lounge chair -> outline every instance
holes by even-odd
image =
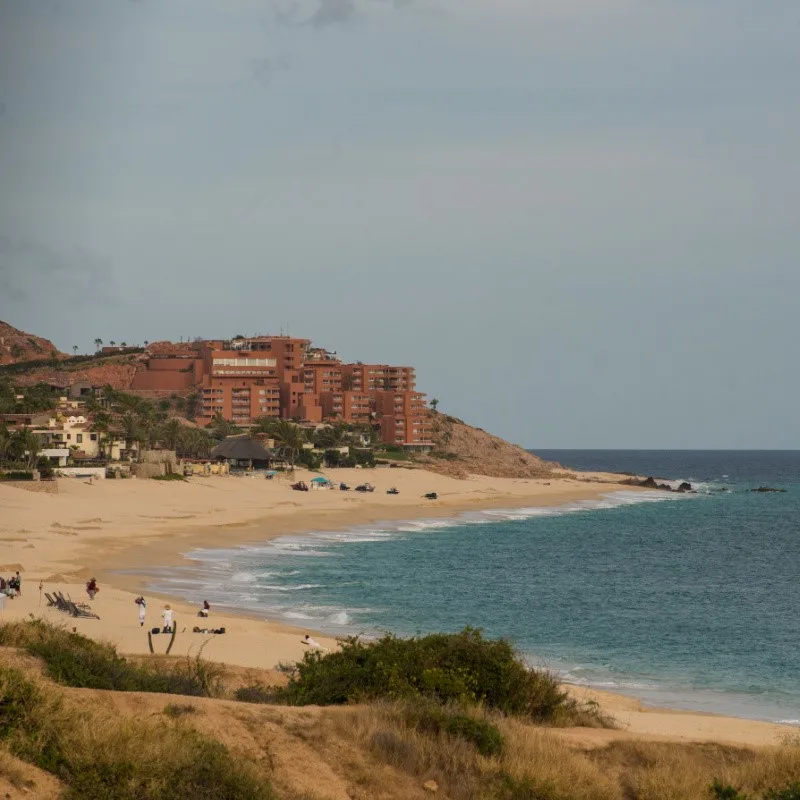
[[[91,618],[100,620],[100,616],[86,609],[80,608],[74,603],[69,603],[69,610],[73,617]]]
[[[58,603],[56,599],[52,597],[51,596],[50,594],[45,592],[44,595],[47,600],[47,605],[49,606],[58,607]]]

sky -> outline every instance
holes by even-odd
[[[440,400],[438,408],[530,448],[800,448],[800,158],[800,6],[793,0],[238,0],[0,0],[0,318],[69,350],[92,351],[94,338],[131,342],[283,332],[306,337],[350,360],[414,365],[421,390]]]

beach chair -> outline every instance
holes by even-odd
[[[47,600],[47,605],[49,606],[58,607],[58,604],[56,599],[52,597],[51,596],[50,594],[45,592],[44,595]]]
[[[91,618],[99,620],[101,618],[96,614],[88,609],[80,608],[74,603],[69,603],[69,610],[73,617]]]
[[[56,601],[56,604],[59,610],[69,612],[69,606],[67,601],[64,597],[62,593],[54,591],[53,595]]]
[[[89,604],[72,600],[72,599],[69,593],[67,593],[67,601],[74,604],[80,608],[89,609],[91,608]]]

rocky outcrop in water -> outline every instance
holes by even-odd
[[[643,480],[635,479],[624,481],[625,484],[642,488],[678,493],[696,493],[690,482],[683,482],[675,489],[669,484],[663,482],[659,483],[655,478],[651,476]]]
[[[752,489],[749,491],[756,493],[786,493],[788,490],[781,488],[776,488],[764,486]]]

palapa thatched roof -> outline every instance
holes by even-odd
[[[224,440],[216,447],[211,452],[211,458],[220,458],[241,460],[262,461],[268,461],[274,459],[274,454],[267,450],[257,441],[249,437],[231,437]]]

